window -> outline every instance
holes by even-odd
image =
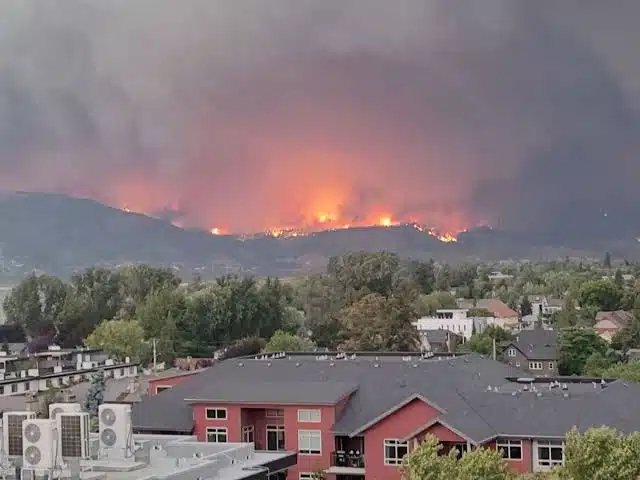
[[[315,474],[312,472],[303,472],[299,473],[299,480],[314,480],[317,478],[317,474]]]
[[[16,384],[12,384],[11,387],[11,392],[13,393],[17,393],[18,389],[18,385]]]
[[[124,376],[125,374],[125,369],[123,368],[121,369],[120,370],[120,376]]]
[[[532,370],[542,370],[542,362],[529,362],[529,369]]]
[[[305,455],[321,455],[321,430],[298,430],[298,450],[300,454]]]
[[[155,391],[156,389],[156,394],[158,394],[162,392],[171,388],[171,386],[161,385],[157,385]]]
[[[551,370],[555,369],[554,368],[554,362],[549,362],[548,367]]]
[[[227,418],[227,409],[225,408],[206,408],[206,419],[221,420],[226,420]]]
[[[537,441],[537,454],[536,458],[538,467],[542,467],[542,469],[546,469],[563,464],[564,454],[564,442],[560,441]]]
[[[281,409],[267,409],[265,412],[265,417],[268,418],[283,418],[284,416],[284,411]]]
[[[30,382],[25,382],[24,386],[24,390],[26,391],[30,390]]]
[[[408,453],[408,443],[397,439],[384,439],[384,465],[401,465],[403,457]]]
[[[0,386],[0,394],[4,394],[5,392],[4,386]]]
[[[516,440],[498,439],[496,445],[497,449],[501,452],[503,458],[510,460],[522,460],[522,440]]]
[[[267,451],[277,451],[285,449],[285,430],[284,425],[267,425],[266,429],[267,441]]]
[[[206,430],[206,436],[207,442],[214,443],[227,443],[227,427],[208,427]]]
[[[520,368],[521,365],[520,362],[516,362],[515,365],[517,368]]]
[[[298,422],[309,423],[319,423],[321,420],[321,409],[298,409],[297,414]]]
[[[511,357],[516,357],[516,349],[512,347],[508,349],[508,356]]]
[[[242,442],[247,443],[253,443],[255,438],[254,431],[254,426],[252,425],[247,425],[249,426],[244,426],[242,429]]]

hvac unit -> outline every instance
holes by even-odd
[[[56,445],[55,422],[49,419],[28,419],[22,422],[23,444],[23,466],[25,469],[38,470],[49,470],[53,469],[56,463],[55,458]]]
[[[72,412],[68,413],[61,413],[57,415],[56,420],[58,447],[58,455],[61,459],[78,458],[88,458],[90,453],[89,442],[90,425],[89,414],[82,412]]]
[[[82,411],[80,404],[76,403],[54,403],[49,405],[49,419],[55,420],[58,414],[65,413],[78,413]]]
[[[24,420],[31,419],[35,419],[36,415],[35,412],[5,412],[3,416],[3,444],[4,452],[7,456],[18,457],[23,456],[23,435],[22,426]]]
[[[108,452],[110,456],[127,457],[132,445],[132,433],[131,410],[130,405],[118,404],[103,404],[99,406],[99,425],[100,447],[102,452]]]

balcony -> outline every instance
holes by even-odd
[[[336,451],[331,453],[331,468],[326,472],[331,474],[356,475],[364,475],[365,471],[364,455],[356,451]]]

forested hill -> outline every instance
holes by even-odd
[[[91,200],[71,198],[63,195],[38,193],[17,193],[0,196],[0,281],[12,283],[34,269],[65,277],[74,272],[93,265],[115,266],[125,263],[144,263],[173,266],[186,279],[196,274],[208,278],[231,272],[284,276],[297,272],[319,270],[325,267],[329,257],[349,251],[393,251],[404,257],[425,258],[454,262],[471,259],[494,260],[511,258],[552,259],[568,256],[591,256],[600,259],[605,251],[612,251],[616,257],[640,259],[640,244],[635,239],[619,241],[587,238],[567,244],[544,235],[516,234],[480,228],[460,235],[459,242],[446,244],[409,226],[356,228],[347,230],[328,231],[291,238],[275,238],[261,234],[245,240],[235,236],[216,236],[204,231],[177,228],[164,220],[111,208]]]

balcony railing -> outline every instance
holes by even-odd
[[[361,469],[364,468],[364,455],[357,452],[334,451],[331,455],[331,466],[350,468],[357,468]]]

